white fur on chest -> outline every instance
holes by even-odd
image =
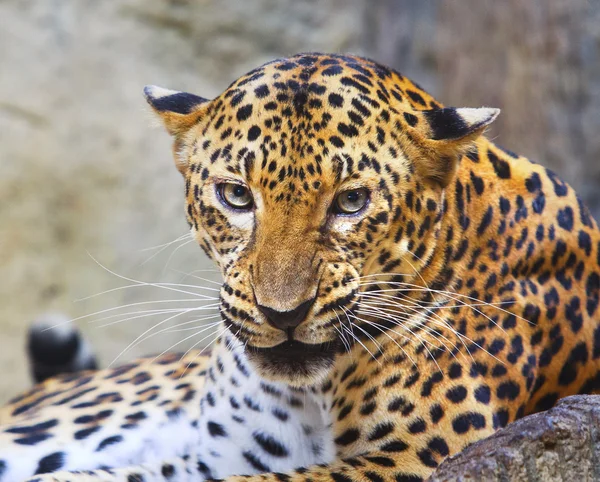
[[[249,474],[272,471],[282,472],[319,463],[328,463],[334,459],[335,451],[329,415],[331,400],[316,390],[296,390],[284,384],[264,381],[255,374],[243,355],[241,348],[236,347],[229,351],[222,346],[213,356],[212,373],[208,374],[203,396],[199,423],[200,437],[197,456],[210,470],[210,477],[221,478],[236,474]]]

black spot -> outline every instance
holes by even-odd
[[[403,114],[404,118],[408,124],[412,127],[413,127],[417,124],[418,120],[418,118],[413,114],[406,112],[404,113]]]
[[[376,473],[371,471],[367,471],[362,474],[371,482],[385,482],[383,478],[384,477],[382,477]]]
[[[173,476],[175,472],[175,467],[172,465],[167,463],[162,465],[161,469],[161,473],[163,477],[167,478],[167,479]]]
[[[226,437],[227,433],[223,425],[219,424],[215,422],[209,421],[207,424],[207,426],[209,433],[212,437],[219,437],[221,436]]]
[[[139,473],[135,473],[127,476],[127,482],[145,482],[145,479],[143,475]]]
[[[541,193],[540,191],[532,202],[532,207],[533,211],[537,214],[541,214],[543,211],[545,207],[545,196],[542,191]]]
[[[253,438],[259,445],[264,451],[273,456],[278,457],[286,457],[288,454],[288,450],[281,443],[271,436],[260,432],[253,432]]]
[[[430,409],[430,413],[431,419],[434,424],[438,423],[444,415],[444,411],[440,404],[434,404]]]
[[[297,64],[293,62],[289,61],[291,62],[285,62],[275,66],[276,69],[283,71],[288,71],[293,69],[297,67]],[[268,471],[270,470],[265,470]]]
[[[281,421],[286,422],[289,418],[289,414],[281,409],[276,407],[272,409],[272,413],[275,417]]]
[[[439,465],[438,464],[430,450],[426,449],[423,449],[419,451],[418,450],[417,454],[421,462],[426,466],[431,468],[435,468]]]
[[[73,437],[77,440],[83,440],[85,439],[99,430],[100,430],[100,426],[95,426],[87,428],[75,432]]]
[[[589,256],[591,253],[592,246],[591,242],[591,238],[587,232],[582,230],[579,231],[578,240],[578,244],[581,249],[585,252],[586,256]]]
[[[507,410],[503,409],[502,409],[498,411],[493,415],[493,428],[496,429],[502,428],[506,426],[508,424],[509,420],[509,415]]]
[[[384,467],[395,467],[395,464],[393,460],[387,457],[377,456],[364,456],[364,459],[376,465]]]
[[[578,373],[578,364],[584,365],[588,360],[588,354],[585,342],[579,342],[572,350],[569,355],[560,372],[558,381],[560,385],[568,385],[572,383],[576,380]]]
[[[252,114],[253,108],[252,104],[246,104],[246,105],[238,109],[236,116],[237,120],[239,121],[243,121],[248,119]]]
[[[382,422],[375,426],[375,427],[369,435],[367,440],[371,441],[378,440],[388,435],[393,432],[395,427],[394,423],[390,422]]]
[[[333,65],[323,70],[322,75],[327,76],[335,76],[340,74],[343,72],[343,68],[339,65]]]
[[[484,182],[482,178],[475,175],[476,174],[472,171],[471,170],[470,175],[471,181],[475,190],[478,195],[481,195],[484,191]]]
[[[594,339],[593,354],[593,358],[595,359],[600,358],[600,326],[597,326],[595,330],[594,331]]]
[[[588,276],[586,283],[586,289],[587,299],[586,308],[587,312],[590,317],[594,314],[597,308],[600,301],[600,276],[595,271]]]
[[[370,415],[375,410],[376,406],[376,402],[372,401],[361,406],[360,411],[361,415]]]
[[[443,380],[443,374],[439,372],[435,372],[423,383],[421,392],[421,396],[426,397],[430,396],[432,390],[435,385]]]
[[[342,96],[338,94],[334,93],[330,93],[328,97],[328,101],[331,106],[334,107],[338,108],[343,106],[344,100]]]
[[[449,452],[449,448],[445,440],[441,437],[435,436],[430,440],[428,444],[428,448],[434,452],[436,452],[444,457],[448,456]]]
[[[335,439],[335,443],[338,445],[345,446],[349,445],[359,439],[360,433],[358,429],[352,428],[348,429]]]
[[[336,147],[340,148],[344,147],[344,143],[342,139],[340,137],[336,136],[331,136],[329,139],[330,142]]]
[[[497,176],[502,179],[511,179],[511,174],[510,165],[505,161],[498,158],[496,154],[492,151],[488,149],[488,157],[493,166]]]
[[[103,450],[107,447],[120,442],[123,441],[123,437],[120,435],[115,435],[106,438],[101,441],[96,449],[96,452],[99,452]]]
[[[458,363],[453,363],[450,367],[448,373],[449,377],[452,379],[456,379],[461,377],[462,375],[462,366]]]
[[[260,136],[261,132],[261,128],[256,125],[254,125],[249,129],[248,134],[248,141],[253,141],[257,139]]]
[[[541,398],[535,405],[535,411],[544,411],[552,408],[555,404],[559,397],[557,393],[549,393]]]
[[[356,127],[352,125],[350,125],[340,122],[337,128],[339,133],[340,132],[343,136],[350,137],[354,137],[358,136],[358,131]]]
[[[566,184],[558,178],[558,177],[554,172],[549,169],[546,169],[547,176],[553,184],[555,193],[558,197],[562,197],[566,196],[568,192],[568,188]]]
[[[528,191],[532,193],[536,193],[537,192],[541,189],[542,185],[541,180],[538,174],[534,172],[526,181],[525,184]]]
[[[381,450],[385,452],[401,452],[407,450],[409,446],[404,442],[400,440],[396,440],[389,442],[380,447]]]
[[[578,296],[573,296],[569,302],[565,307],[565,317],[569,322],[573,333],[578,333],[583,325],[583,317],[580,310],[580,300]]]
[[[240,104],[243,99],[244,99],[246,92],[247,91],[242,90],[238,92],[232,97],[232,98],[230,103],[231,107],[235,107]]]
[[[423,482],[424,479],[420,476],[414,474],[398,473],[394,475],[394,478],[395,482]]]
[[[489,226],[491,222],[493,215],[493,207],[489,206],[480,223],[477,229],[477,235],[479,236],[483,235],[486,230]]]
[[[62,452],[55,452],[43,457],[39,461],[38,466],[36,470],[35,475],[44,474],[55,472],[59,470],[63,467],[65,459],[65,454]]]
[[[449,389],[446,393],[446,398],[454,403],[460,403],[465,399],[467,395],[467,391],[465,387],[461,385]]]
[[[411,100],[422,105],[426,105],[426,103],[422,96],[417,92],[415,91],[410,90],[406,90],[406,92],[411,99]],[[428,112],[433,112],[431,111],[425,111]]]
[[[46,421],[31,425],[11,427],[11,428],[5,430],[5,433],[20,434],[24,434],[22,435],[33,433],[45,431],[50,429],[58,425],[59,421],[56,419],[52,419]]]
[[[413,434],[421,433],[425,431],[426,429],[426,424],[425,420],[421,418],[418,418],[411,422],[408,427],[409,431]]]
[[[479,413],[474,412],[470,412],[465,414],[459,415],[455,418],[452,423],[453,429],[457,434],[461,434],[465,433],[469,431],[471,427],[477,430],[483,428],[485,428],[486,424],[485,417]]]
[[[263,473],[270,472],[270,468],[266,465],[257,457],[250,451],[246,451],[242,453],[245,460],[255,469]]]
[[[503,400],[507,399],[512,401],[518,397],[520,393],[520,386],[516,383],[510,380],[502,383],[497,387],[496,394],[499,399]]]
[[[560,227],[570,232],[573,228],[574,220],[574,216],[573,211],[571,207],[568,206],[558,211],[557,220]]]
[[[488,404],[490,401],[491,392],[489,386],[485,385],[481,385],[475,390],[474,394],[477,401],[484,404]]]

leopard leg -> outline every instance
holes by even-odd
[[[430,474],[431,470],[423,466],[419,468],[416,460],[410,460],[416,456],[406,452],[406,447],[398,443],[397,447],[391,446],[388,451],[374,451],[359,456],[343,459],[338,459],[331,464],[323,465],[316,465],[306,468],[299,468],[286,474],[276,473],[261,474],[253,476],[234,476],[225,478],[225,482],[358,482],[370,481],[375,482],[417,482],[425,480]],[[443,447],[437,447],[438,452],[432,451],[432,457],[442,458],[442,454],[448,454]]]
[[[205,467],[194,458],[188,457],[182,457],[164,461],[115,469],[106,469],[74,472],[62,471],[35,476],[26,480],[25,482],[199,482],[207,479],[207,473]]]

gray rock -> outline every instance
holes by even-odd
[[[444,461],[429,480],[431,482],[445,482],[490,481],[506,482],[511,481],[548,481],[579,482],[600,480],[600,396],[586,395],[565,397],[552,409],[520,419],[489,437],[474,444],[455,456]]]

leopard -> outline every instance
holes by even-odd
[[[491,141],[485,132],[501,111],[488,107],[446,107],[413,81],[393,69],[357,55],[306,53],[270,61],[234,81],[222,94],[211,100],[193,94],[151,86],[145,87],[145,98],[172,138],[175,164],[185,181],[185,214],[192,236],[224,277],[218,293],[222,332],[209,356],[199,351],[141,359],[119,367],[64,375],[49,379],[16,398],[0,411],[0,481],[147,482],[222,480],[229,482],[414,482],[426,480],[443,461],[523,416],[551,408],[561,397],[600,390],[600,233],[590,212],[571,187],[550,170]]]

